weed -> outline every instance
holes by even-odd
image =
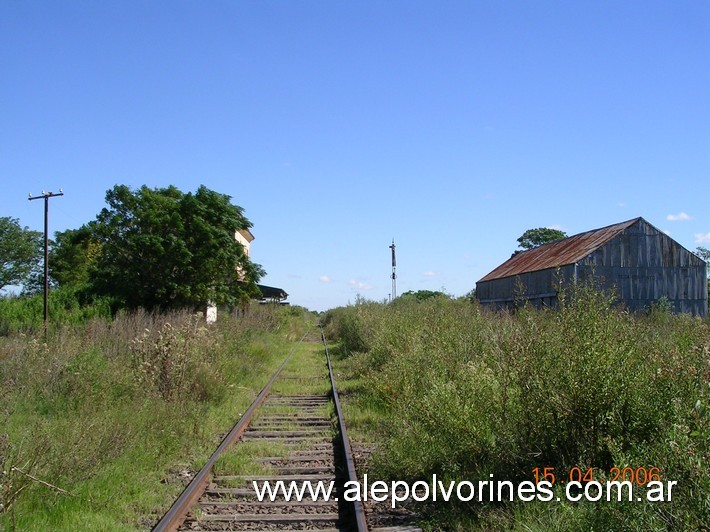
[[[244,317],[221,316],[217,324],[208,328],[191,313],[154,314],[145,312],[119,313],[111,320],[99,316],[51,328],[46,338],[40,328],[13,326],[0,341],[0,528],[73,530],[150,528],[183,487],[175,472],[196,471],[213,450],[220,437],[236,421],[287,354],[290,343],[284,336],[304,331],[309,320],[284,309],[256,307]]]
[[[559,503],[552,512],[544,503],[492,505],[430,505],[423,509],[437,527],[467,529],[474,521],[479,528],[518,528],[571,529],[565,522],[586,529],[617,529],[630,519],[643,528],[700,528],[708,514],[707,492],[708,434],[708,397],[710,334],[708,322],[686,316],[674,316],[659,307],[647,315],[634,315],[616,306],[614,296],[583,282],[561,294],[559,308],[538,310],[522,304],[514,314],[485,312],[469,301],[434,298],[424,301],[403,301],[391,305],[363,304],[337,309],[324,319],[329,337],[346,345],[339,363],[350,372],[349,378],[359,383],[354,397],[346,397],[350,417],[362,420],[370,441],[379,441],[372,473],[391,480],[428,480],[432,475],[459,480],[504,479],[518,482],[531,479],[535,467],[553,467],[558,472],[569,472],[573,467],[592,468],[602,478],[614,467],[659,467],[664,480],[678,480],[679,492],[673,504],[596,505]],[[365,339],[359,346],[352,340]]]

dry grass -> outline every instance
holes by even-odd
[[[179,474],[196,469],[220,436],[241,414],[289,350],[290,336],[300,330],[302,335],[310,319],[298,310],[256,306],[245,318],[231,318],[223,314],[216,326],[208,327],[191,313],[154,314],[144,313],[121,314],[113,320],[93,319],[86,323],[57,328],[46,338],[23,332],[0,337],[0,528],[69,530],[128,529],[148,527],[162,514],[182,486]]]

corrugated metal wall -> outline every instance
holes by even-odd
[[[478,300],[483,304],[496,309],[513,309],[517,300],[525,299],[537,307],[552,306],[556,304],[559,283],[566,284],[573,281],[575,268],[573,264],[558,268],[552,268],[489,281],[479,282],[476,288]]]
[[[676,312],[685,312],[703,316],[707,316],[707,287],[705,263],[701,259],[643,220],[635,224],[581,261],[579,268],[592,272],[597,277],[604,278],[608,284],[615,286],[623,304],[632,310],[643,310],[665,295]]]

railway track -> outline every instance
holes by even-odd
[[[306,336],[295,346],[261,393],[222,442],[217,450],[153,530],[160,532],[173,530],[368,530],[361,502],[346,502],[342,496],[344,483],[357,478],[325,340],[321,333],[320,337]],[[315,489],[318,482],[332,490],[330,500],[321,495],[314,501],[307,490],[301,501],[286,500],[282,492],[272,501],[267,497],[258,501],[256,486],[260,491],[267,482],[274,488],[280,480],[287,489],[293,481],[299,487],[308,480]],[[326,363],[322,360],[325,345]]]

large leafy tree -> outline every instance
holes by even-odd
[[[150,309],[199,308],[209,302],[220,305],[235,306],[257,293],[256,284],[264,273],[261,267],[249,260],[242,245],[235,240],[235,232],[252,227],[241,208],[231,204],[231,198],[202,186],[194,193],[184,193],[175,187],[154,189],[144,186],[137,190],[118,184],[106,194],[107,205],[91,223],[74,232],[67,232],[58,236],[54,276],[59,283],[79,285],[86,283],[95,294],[113,296],[124,306],[131,308],[141,307]]]
[[[42,251],[43,241],[42,234],[21,226],[19,220],[9,217],[0,217],[0,290],[9,285],[17,285],[25,283],[32,272],[42,260]]]
[[[523,250],[531,249],[566,238],[567,234],[561,230],[543,227],[543,228],[530,229],[526,231],[517,239],[519,246]]]

